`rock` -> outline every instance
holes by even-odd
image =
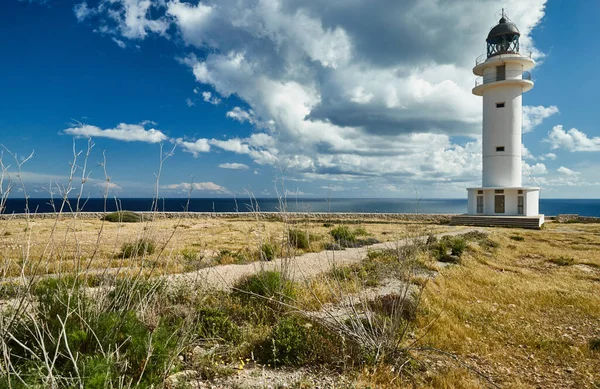
[[[197,376],[197,372],[193,370],[183,370],[172,375],[168,377],[165,381],[165,387],[168,389],[173,389],[181,387],[182,384],[191,379]]]

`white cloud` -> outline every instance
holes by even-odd
[[[76,18],[80,21],[87,19],[90,15],[99,14],[105,17],[102,25],[98,32],[115,35],[120,35],[128,39],[144,39],[149,33],[153,33],[161,35],[166,35],[169,24],[165,16],[154,18],[150,18],[150,14],[160,10],[164,7],[165,2],[161,0],[156,1],[148,0],[100,0],[97,7],[89,8],[86,2],[79,3],[74,6],[74,11]]]
[[[109,191],[113,191],[122,190],[122,187],[112,182],[108,182],[104,181],[105,182],[98,182],[94,185],[104,190],[105,190],[107,187]]]
[[[184,151],[192,153],[194,157],[198,157],[200,153],[204,153],[209,152],[211,148],[208,140],[203,138],[193,141],[187,141],[182,138],[177,138],[174,142],[182,147]]]
[[[580,174],[580,173],[563,166],[560,166],[557,170],[558,173],[563,174],[568,176],[572,176]]]
[[[226,188],[212,182],[201,182],[197,183],[192,183],[194,184],[186,183],[173,184],[162,187],[165,189],[186,192],[190,190],[190,189],[194,190],[212,192],[224,194],[229,192]]]
[[[191,107],[195,105],[195,103],[192,99],[188,98],[186,100],[186,105],[189,107]]]
[[[523,174],[527,176],[530,175],[540,175],[547,174],[548,172],[547,167],[542,163],[537,163],[533,165],[529,165],[525,161],[522,166],[523,166]]]
[[[119,47],[123,49],[127,47],[126,46],[125,42],[114,37],[112,39]]]
[[[246,170],[250,168],[246,165],[241,163],[224,163],[219,165],[219,168],[234,170]]]
[[[550,142],[552,150],[553,149],[563,148],[572,152],[591,152],[600,151],[600,137],[589,138],[587,134],[575,128],[565,131],[562,125],[557,125],[549,132],[547,141]]]
[[[525,133],[533,131],[535,127],[539,126],[543,121],[545,119],[559,112],[558,108],[555,106],[543,107],[545,106],[523,106],[523,119],[522,124],[523,132]]]
[[[490,27],[496,23],[497,1],[458,0],[441,4],[439,0],[379,3],[363,0],[340,2],[321,0],[256,1],[252,6],[237,0],[204,0],[191,3],[174,0],[160,3],[153,11],[165,10],[166,17],[192,53],[180,60],[190,69],[200,86],[194,90],[196,94],[209,85],[214,91],[202,95],[205,101],[234,95],[245,103],[227,112],[228,118],[253,125],[256,133],[244,138],[200,140],[181,144],[184,149],[195,154],[209,151],[212,146],[226,152],[247,155],[255,162],[263,165],[286,166],[297,178],[337,180],[364,180],[382,176],[381,184],[402,188],[408,185],[463,185],[481,180],[481,99],[471,94],[473,60],[480,54]],[[520,30],[523,48],[535,49],[529,33],[543,18],[546,0],[507,0],[506,5]],[[524,128],[528,131],[556,112],[556,107],[525,107]],[[452,142],[456,135],[466,135],[472,140],[459,144]],[[165,20],[160,12],[153,12],[153,19]]]
[[[539,157],[541,161],[542,160],[555,160],[557,157],[558,156],[554,153],[546,153]]]
[[[522,144],[522,158],[525,159],[536,160],[536,159],[526,147]]]
[[[208,103],[215,105],[217,105],[221,103],[221,99],[215,96],[212,96],[212,93],[208,91],[203,91],[202,94],[203,100]]]
[[[64,134],[72,135],[78,137],[101,137],[124,141],[137,141],[151,143],[157,143],[162,142],[168,139],[168,137],[160,131],[153,128],[148,130],[146,130],[142,124],[130,124],[120,123],[116,128],[102,129],[98,127],[90,125],[82,125],[69,128],[63,131]]]
[[[83,3],[77,4],[74,6],[73,10],[78,21],[81,22],[88,18],[90,16],[94,14],[95,10],[88,7],[86,2],[81,2]]]

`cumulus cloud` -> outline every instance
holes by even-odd
[[[126,46],[125,42],[114,37],[112,39],[119,47],[123,49],[127,47]]]
[[[568,176],[572,176],[580,174],[580,173],[563,166],[560,166],[557,170],[558,173],[563,174]]]
[[[76,4],[73,9],[73,11],[78,21],[81,22],[83,21],[95,13],[95,10],[88,7],[86,2],[81,2],[83,3]]]
[[[217,105],[221,103],[221,99],[215,96],[212,96],[212,93],[208,91],[205,91],[201,93],[204,101],[213,105]]]
[[[554,153],[547,153],[545,154],[544,154],[539,157],[541,161],[542,160],[555,160],[557,157],[558,156]]]
[[[77,137],[101,137],[130,142],[135,141],[150,143],[158,143],[167,140],[168,138],[165,134],[160,131],[153,128],[148,130],[146,130],[142,124],[132,124],[120,123],[116,128],[102,129],[96,126],[90,125],[81,125],[72,127],[64,130],[63,133]]]
[[[548,134],[547,142],[550,142],[552,150],[562,148],[572,152],[589,152],[600,151],[600,137],[589,138],[587,134],[575,128],[565,131],[562,125],[556,125]]]
[[[219,165],[219,168],[234,170],[246,170],[250,168],[246,165],[241,163],[224,163]]]
[[[559,112],[558,108],[555,106],[543,107],[545,106],[523,106],[523,115],[522,128],[524,133],[533,131],[535,127],[539,126],[543,121],[545,119]]]
[[[94,185],[102,189],[104,189],[108,188],[109,191],[113,191],[122,190],[122,187],[112,182],[98,182]]]
[[[205,153],[210,152],[211,148],[208,140],[203,138],[192,141],[188,141],[180,138],[175,139],[175,143],[182,147],[184,151],[192,153],[194,157],[198,157],[200,153]]]
[[[97,6],[90,8],[86,2],[83,2],[75,5],[73,10],[77,19],[82,21],[88,18],[92,15],[99,15],[104,16],[103,22],[98,32],[116,35],[120,35],[128,39],[144,39],[150,33],[155,33],[161,35],[166,35],[169,23],[164,15],[156,18],[150,16],[155,12],[160,12],[164,7],[164,1],[160,0],[156,1],[150,0],[100,0]]]
[[[536,157],[532,155],[530,151],[522,144],[522,158],[525,159],[536,160]]]
[[[200,2],[158,1],[144,9],[136,0],[110,0],[113,8],[125,7],[124,2],[136,4],[142,18],[133,19],[135,27],[125,28],[127,18],[117,14],[117,31],[128,39],[141,39],[152,31],[163,36],[168,29],[151,29],[148,21],[171,22],[168,32],[180,36],[190,53],[180,60],[193,74],[201,89],[208,85],[214,92],[203,93],[203,99],[225,99],[234,95],[245,103],[228,111],[228,118],[254,125],[256,134],[227,140],[205,139],[180,144],[184,149],[197,155],[213,147],[225,152],[247,155],[259,164],[286,166],[304,178],[357,179],[380,177],[394,181],[394,185],[428,183],[472,182],[479,179],[481,172],[481,99],[471,94],[473,60],[481,53],[488,31],[497,21],[498,3],[493,1],[463,0],[448,2],[437,0],[374,3],[366,0],[346,2],[290,0],[286,2],[257,0],[250,3],[233,0],[204,0]],[[529,33],[543,18],[546,0],[508,0],[505,5],[522,33],[522,48],[536,50]],[[527,107],[525,125],[527,132],[558,110],[552,107]],[[468,136],[470,140],[457,144],[452,141],[456,135]]]
[[[542,163],[537,163],[533,165],[530,165],[524,162],[522,166],[523,166],[523,171],[524,175],[540,175],[547,174],[548,172],[547,167]]]
[[[200,182],[198,183],[185,183],[173,184],[165,186],[164,189],[186,192],[193,190],[212,192],[217,193],[224,194],[230,192],[226,188],[212,182]]]

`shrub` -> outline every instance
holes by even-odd
[[[435,259],[441,262],[460,263],[460,257],[463,253],[467,246],[466,241],[463,237],[459,237],[443,236],[438,243],[431,246],[431,251]]]
[[[353,232],[355,236],[364,236],[369,235],[369,234],[365,228],[363,227],[356,227]]]
[[[155,251],[155,244],[153,241],[146,238],[142,238],[137,241],[133,243],[124,243],[121,248],[121,257],[126,258],[138,257],[153,254]]]
[[[260,259],[264,261],[272,261],[276,256],[276,250],[275,245],[269,242],[266,242],[262,244],[260,252]]]
[[[323,227],[329,228],[334,226],[334,224],[329,222],[325,222],[327,223],[323,223]]]
[[[549,261],[559,266],[569,266],[574,264],[575,262],[573,258],[562,256],[559,257],[551,258]]]
[[[308,338],[307,329],[302,322],[294,317],[286,317],[279,321],[263,344],[260,353],[265,362],[275,366],[282,365],[291,365],[295,366],[305,364],[307,361],[311,351],[308,344]]]
[[[110,222],[115,222],[132,223],[144,221],[142,215],[131,211],[118,211],[116,212],[108,213],[101,219]]]
[[[241,332],[238,326],[221,310],[214,308],[200,308],[197,313],[198,318],[197,329],[197,333],[200,338],[207,339],[221,339],[230,342],[234,342],[241,339]]]
[[[525,239],[524,237],[517,235],[514,235],[510,236],[510,239],[516,241],[524,241]]]
[[[300,230],[296,229],[290,229],[288,235],[290,244],[294,247],[300,249],[309,249],[309,240],[307,235],[305,231]]]
[[[356,235],[352,232],[348,226],[343,225],[335,228],[330,231],[331,236],[333,237],[335,241],[340,242],[344,241],[345,242],[352,242],[356,241]]]
[[[239,294],[248,295],[243,292],[248,292],[260,296],[269,298],[278,297],[289,298],[291,299],[295,297],[295,293],[294,286],[292,282],[284,279],[280,272],[274,271],[263,271],[247,277],[238,282],[234,287]]]
[[[151,328],[139,318],[135,310],[120,306],[99,307],[96,302],[88,296],[85,285],[75,278],[57,279],[48,279],[38,282],[32,289],[32,293],[37,302],[35,315],[26,320],[18,320],[13,328],[14,340],[8,341],[11,352],[16,358],[13,367],[27,382],[24,387],[46,387],[37,381],[42,376],[30,373],[38,368],[35,361],[43,360],[46,350],[54,350],[53,373],[56,377],[82,377],[82,388],[101,388],[114,387],[122,375],[130,378],[135,382],[139,381],[142,387],[155,387],[161,383],[172,362],[179,352],[178,342],[182,339],[182,319],[178,317],[158,320]],[[106,353],[119,347],[119,354]],[[76,356],[76,367],[70,354]],[[28,345],[26,351],[22,345]]]
[[[461,237],[454,237],[454,238],[450,240],[450,244],[451,254],[460,257],[463,253],[467,246],[465,239]]]

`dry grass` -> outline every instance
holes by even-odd
[[[286,247],[286,224],[278,221],[258,221],[251,217],[231,219],[207,218],[159,219],[151,222],[131,223],[113,223],[85,219],[74,221],[69,218],[59,220],[45,219],[34,219],[28,223],[24,220],[0,220],[0,266],[6,269],[4,276],[15,276],[21,272],[20,263],[24,250],[29,250],[29,258],[44,257],[43,273],[53,274],[63,271],[73,271],[78,263],[72,259],[90,257],[98,249],[90,265],[91,270],[124,267],[134,271],[144,267],[150,267],[160,274],[184,272],[207,266],[242,262],[256,259],[261,242],[270,241],[281,247]],[[396,221],[383,221],[371,220],[356,224],[367,230],[370,236],[384,242],[402,238],[411,225]],[[301,221],[293,226],[306,232],[311,237],[309,249],[303,250],[296,249],[296,254],[311,251],[321,251],[324,243],[333,241],[329,233],[332,227],[324,227],[322,222]],[[143,260],[122,258],[120,251],[123,244],[134,242],[141,238],[150,239],[156,243],[157,253],[147,257]],[[429,229],[443,230],[444,226],[433,226]],[[102,228],[102,234],[98,238],[98,233]]]
[[[424,337],[424,343],[456,355],[477,370],[493,378],[495,382],[506,388],[542,388],[600,387],[600,359],[597,352],[590,350],[589,341],[600,334],[600,256],[597,251],[600,244],[599,225],[572,224],[568,225],[548,224],[542,231],[517,231],[525,240],[517,242],[509,238],[516,230],[504,229],[490,229],[492,239],[500,244],[495,250],[472,246],[461,266],[454,266],[444,270],[426,289],[425,298],[428,313],[421,318],[423,325],[442,311],[441,315]],[[485,382],[473,384],[456,383],[471,380],[473,376],[454,363],[442,368],[431,380],[433,387],[486,387]],[[560,267],[551,261],[558,257],[572,258],[573,265]],[[436,357],[429,352],[424,358]]]

